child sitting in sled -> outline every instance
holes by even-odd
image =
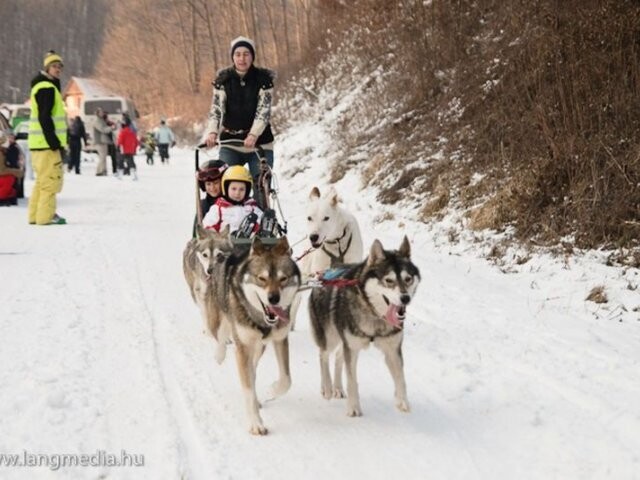
[[[221,180],[222,194],[209,209],[203,219],[203,226],[208,229],[212,229],[220,233],[228,224],[233,236],[248,237],[260,230],[260,223],[263,213],[254,199],[250,198],[253,182],[250,172],[244,167],[238,165],[229,167],[225,170]],[[248,227],[249,232],[239,231],[241,226]]]

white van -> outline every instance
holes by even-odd
[[[96,111],[99,107],[108,115],[108,119],[118,126],[122,118],[122,113],[128,113],[130,118],[134,121],[140,117],[131,99],[120,96],[102,96],[100,97],[91,97],[82,99],[80,107],[80,116],[84,123],[86,132],[89,137],[89,142],[85,150],[92,151],[91,145],[93,140],[94,128],[96,120]]]

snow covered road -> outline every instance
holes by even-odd
[[[317,350],[310,335],[305,307],[290,340],[293,387],[282,399],[264,401],[262,416],[271,433],[261,439],[248,434],[243,401],[232,353],[221,367],[214,362],[212,341],[205,335],[197,307],[193,304],[182,275],[182,250],[190,235],[194,209],[192,151],[176,151],[170,165],[146,166],[139,156],[140,182],[93,176],[95,164],[83,163],[83,175],[66,175],[58,211],[70,221],[66,226],[35,227],[26,224],[26,203],[0,210],[0,333],[0,454],[93,454],[99,451],[144,457],[144,466],[7,467],[0,456],[0,478],[299,479],[351,479],[640,478],[640,327],[638,271],[608,268],[585,259],[561,265],[535,258],[518,273],[506,274],[470,253],[435,244],[432,231],[404,219],[399,208],[392,221],[373,223],[379,209],[372,194],[358,191],[357,182],[348,175],[338,187],[348,207],[360,216],[366,249],[376,237],[388,248],[396,248],[406,232],[423,278],[416,301],[409,307],[404,350],[411,414],[402,414],[394,409],[392,384],[381,354],[373,349],[363,352],[358,368],[363,418],[347,418],[343,400],[324,401],[320,395]],[[322,170],[314,165],[292,178],[283,159],[281,198],[289,223],[292,243],[304,236],[304,205],[310,188],[321,181]],[[258,393],[264,397],[277,372],[274,354],[268,349],[258,371]],[[613,301],[605,308],[583,302],[589,290],[598,283],[608,286]],[[285,138],[279,158],[288,158]]]

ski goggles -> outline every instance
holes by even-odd
[[[198,180],[203,182],[219,180],[222,176],[227,167],[223,166],[218,168],[215,167],[206,169],[198,172]]]

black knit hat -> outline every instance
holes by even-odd
[[[237,48],[241,47],[245,47],[251,52],[252,58],[255,62],[255,47],[254,43],[251,39],[241,36],[235,38],[231,43],[230,53],[232,60],[233,58],[234,52]]]

